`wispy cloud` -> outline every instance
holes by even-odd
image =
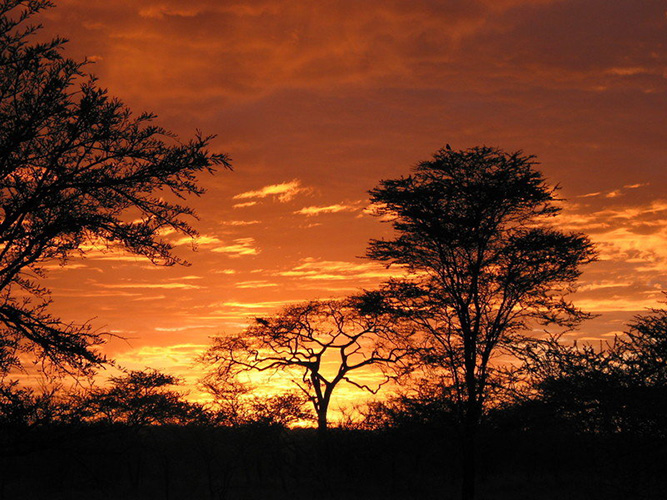
[[[656,306],[657,295],[645,298],[637,297],[630,297],[623,295],[608,298],[606,297],[586,299],[575,298],[574,303],[579,307],[586,311],[595,313],[614,312],[641,312]]]
[[[316,216],[322,214],[326,214],[342,212],[351,212],[359,210],[358,202],[354,204],[337,204],[325,206],[315,206],[305,207],[293,213],[303,215],[310,216]]]
[[[202,288],[202,286],[183,283],[131,283],[109,284],[98,283],[97,286],[110,289],[198,289]]]
[[[237,273],[238,272],[234,269],[216,269],[212,271],[215,274],[232,275]]]
[[[121,353],[116,355],[115,360],[119,366],[132,369],[143,369],[148,367],[165,370],[178,376],[184,379],[193,378],[192,364],[196,357],[204,351],[208,346],[204,344],[196,344],[178,344],[163,346],[147,345]]]
[[[173,246],[177,246],[189,244],[193,244],[197,246],[208,246],[218,244],[222,242],[217,236],[209,235],[205,234],[201,234],[194,239],[188,236],[184,236],[172,242]]]
[[[626,288],[632,286],[632,283],[628,282],[619,282],[613,281],[603,280],[582,285],[577,288],[578,292],[595,291],[603,289],[618,288]]]
[[[198,324],[196,325],[191,325],[172,327],[155,327],[154,330],[161,332],[178,332],[190,330],[195,329],[202,329],[219,328],[219,325],[215,324]]]
[[[402,274],[398,268],[388,269],[378,263],[365,262],[329,261],[310,258],[306,258],[298,265],[287,271],[282,271],[275,273],[279,276],[312,280],[340,281],[347,280],[353,281],[366,280],[379,280]]]
[[[221,223],[222,225],[237,226],[245,226],[258,224],[261,222],[258,220],[252,220],[248,221],[240,220],[232,220],[228,221],[224,221]]]
[[[271,196],[276,197],[279,201],[283,203],[291,201],[297,194],[302,193],[309,192],[310,188],[301,187],[301,180],[295,179],[291,181],[278,184],[268,185],[256,190],[244,192],[234,196],[233,199],[244,199],[265,198]],[[237,204],[236,207],[240,207],[241,204]]]
[[[276,283],[274,283],[263,280],[251,280],[238,282],[235,285],[236,288],[247,288],[251,289],[260,288],[275,287],[280,286]]]
[[[222,308],[241,310],[271,309],[287,305],[293,301],[284,300],[282,301],[275,301],[253,302],[248,302],[228,301],[218,304]]]
[[[211,249],[212,252],[229,254],[230,256],[235,257],[252,255],[256,255],[260,253],[260,250],[254,246],[255,242],[254,238],[249,237],[247,238],[240,238],[233,240],[232,244],[225,245],[216,247]]]
[[[139,10],[139,16],[146,18],[162,19],[166,16],[184,17],[187,18],[196,16],[202,12],[202,8],[173,7],[162,5],[154,5],[150,6],[144,7]]]
[[[603,196],[606,198],[616,198],[623,195],[625,190],[631,189],[635,189],[649,185],[649,183],[635,183],[633,184],[628,184],[624,185],[620,188],[604,192],[600,191],[593,192],[578,196],[578,198],[587,198]]]
[[[142,255],[130,254],[125,251],[118,245],[102,241],[97,241],[92,243],[84,243],[79,248],[83,253],[84,259],[123,262],[150,262],[150,259]],[[67,266],[71,268],[71,264]]]
[[[257,205],[257,202],[255,201],[250,201],[252,202],[248,202],[238,203],[233,205],[233,208],[242,208],[249,207]]]

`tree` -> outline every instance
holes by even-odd
[[[217,425],[234,427],[259,425],[264,426],[275,426],[285,428],[295,423],[312,420],[312,414],[306,406],[310,401],[300,392],[288,392],[270,396],[260,396],[256,394],[257,387],[253,384],[212,376],[204,378],[202,385],[202,389],[214,397],[210,407],[212,417]]]
[[[201,406],[184,400],[184,395],[171,388],[181,383],[176,377],[154,370],[137,371],[133,370],[122,376],[111,377],[109,387],[91,389],[88,393],[83,395],[77,405],[85,420],[96,422],[119,423],[135,427],[151,425],[201,423],[206,421],[206,415]]]
[[[70,256],[92,246],[120,249],[149,258],[154,263],[168,265],[182,262],[171,253],[172,246],[159,235],[174,230],[194,237],[196,233],[186,220],[195,213],[178,202],[189,195],[200,195],[205,191],[197,184],[196,174],[229,165],[226,155],[210,153],[207,149],[211,138],[200,135],[183,144],[175,135],[151,123],[155,116],[146,113],[136,116],[119,100],[108,95],[84,69],[85,64],[64,57],[61,52],[65,40],[58,38],[45,42],[34,42],[34,36],[40,27],[28,24],[30,17],[52,5],[48,0],[0,0],[0,330],[2,367],[20,365],[18,353],[30,352],[59,366],[84,370],[105,360],[93,347],[104,339],[88,325],[68,324],[48,314],[49,293],[39,282],[47,262],[59,261],[64,264]]]
[[[571,327],[585,316],[568,301],[566,296],[580,273],[579,266],[594,259],[593,247],[585,235],[562,233],[548,221],[560,211],[555,204],[555,189],[548,186],[542,174],[534,168],[535,159],[520,152],[508,153],[488,146],[458,151],[447,148],[436,153],[432,160],[420,163],[410,176],[384,181],[369,193],[378,215],[391,222],[396,235],[393,239],[371,240],[366,256],[379,261],[405,267],[415,278],[389,281],[384,288],[387,300],[423,329],[429,348],[428,362],[440,365],[445,370],[457,402],[465,445],[463,449],[463,499],[474,498],[475,454],[475,437],[493,381],[494,371],[493,358],[501,354],[509,354],[532,322],[551,323]]]
[[[651,309],[650,313],[636,316],[630,324],[625,337],[620,339],[624,355],[625,362],[634,378],[648,385],[667,387],[667,309]]]
[[[525,368],[530,376],[529,392],[522,403],[550,417],[551,421],[564,425],[573,431],[601,434],[625,433],[649,436],[653,439],[667,436],[667,309],[652,309],[650,313],[636,316],[623,336],[618,336],[611,342],[601,342],[597,349],[592,344],[566,343],[558,338],[551,338],[532,345],[522,353]]]
[[[522,420],[521,416],[537,418],[535,425],[528,423],[523,426],[565,430],[575,433],[615,433],[625,428],[628,422],[623,416],[625,404],[631,391],[622,358],[621,345],[617,340],[612,343],[600,343],[599,347],[589,344],[563,343],[557,336],[528,344],[521,354],[529,383],[520,393],[512,409],[518,420]]]
[[[337,300],[313,301],[286,307],[272,318],[259,318],[240,335],[214,338],[213,344],[203,356],[203,362],[212,368],[207,383],[216,385],[232,383],[240,374],[253,371],[270,373],[285,372],[310,401],[315,411],[320,434],[324,435],[328,427],[327,415],[334,389],[343,382],[373,393],[398,373],[412,351],[410,347],[396,341],[399,327],[388,314],[380,312],[367,300],[349,298]],[[384,369],[384,375],[377,381],[365,381],[360,370],[373,366]]]

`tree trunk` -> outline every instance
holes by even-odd
[[[329,401],[329,397],[325,397],[320,403],[319,408],[318,406],[317,411],[318,436],[323,439],[327,434],[328,426],[327,417]]]
[[[476,440],[479,420],[478,415],[477,408],[471,407],[466,413],[463,430],[462,457],[462,485],[461,496],[462,500],[474,500],[475,496],[476,470],[477,455]]]
[[[319,436],[323,436],[326,435],[328,428],[326,409],[323,410],[325,411],[320,411],[318,414],[317,427]]]
[[[319,465],[323,470],[323,477],[326,482],[329,466],[330,457],[329,448],[329,441],[327,415],[329,400],[325,399],[321,403],[318,409],[317,416],[318,423],[317,432],[317,449]]]
[[[466,424],[463,437],[463,451],[462,462],[463,469],[462,488],[462,492],[461,496],[462,500],[474,500],[475,496],[476,461],[476,448],[475,429],[471,428]]]

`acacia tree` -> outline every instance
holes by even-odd
[[[367,254],[372,259],[405,267],[415,275],[414,279],[390,281],[384,288],[387,301],[407,315],[424,333],[429,349],[428,361],[437,364],[444,370],[455,396],[463,433],[463,499],[474,498],[475,456],[475,437],[492,384],[494,356],[511,353],[531,322],[554,323],[571,327],[584,317],[566,298],[580,273],[579,267],[595,258],[592,245],[584,235],[558,231],[549,220],[560,211],[555,204],[555,188],[550,187],[536,167],[533,157],[486,147],[457,151],[448,147],[435,154],[433,159],[419,164],[410,176],[384,181],[369,193],[378,215],[392,222],[396,237],[385,240],[371,240]]]
[[[149,258],[153,263],[169,265],[180,262],[171,252],[172,246],[159,235],[167,230],[196,235],[186,219],[194,213],[178,201],[189,195],[200,195],[204,191],[196,182],[197,173],[213,170],[217,165],[229,166],[226,156],[207,151],[210,138],[198,135],[188,142],[180,142],[173,134],[151,123],[154,117],[150,114],[135,115],[119,100],[108,95],[84,69],[85,64],[62,56],[63,38],[37,43],[33,37],[40,27],[29,24],[30,18],[52,4],[45,0],[0,0],[0,356],[2,369],[18,365],[21,352],[30,352],[57,365],[83,369],[102,362],[104,358],[92,348],[104,339],[89,326],[64,323],[48,313],[49,294],[39,281],[44,275],[44,263],[58,261],[65,263],[72,254],[94,246],[120,249]]]
[[[532,345],[521,354],[531,382],[520,405],[539,410],[556,424],[564,424],[579,432],[608,433],[636,433],[658,438],[667,436],[667,309],[652,309],[649,313],[636,316],[629,324],[625,334],[596,346],[589,344],[567,343],[558,338],[550,338]]]
[[[183,394],[172,388],[181,383],[179,378],[151,369],[143,371],[130,371],[122,376],[109,377],[110,386],[103,388],[93,388],[76,400],[77,410],[85,421],[111,423],[119,423],[135,427],[151,425],[202,423],[206,421],[206,414],[200,405],[186,401]]]
[[[403,341],[397,342],[401,328],[390,315],[368,306],[370,302],[357,297],[337,300],[312,301],[287,307],[271,318],[259,318],[240,335],[228,337],[216,337],[201,360],[213,369],[204,382],[209,385],[226,384],[238,379],[239,375],[247,372],[286,373],[312,404],[317,416],[318,429],[323,436],[327,429],[327,415],[334,389],[343,382],[376,394],[381,386],[400,373],[413,349],[404,342],[409,336],[405,330],[401,331]],[[374,381],[363,374],[362,369],[373,365],[382,369],[384,375]]]

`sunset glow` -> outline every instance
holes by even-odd
[[[200,218],[191,222],[201,234],[195,241],[173,233],[165,235],[188,266],[158,267],[143,258],[94,247],[62,267],[50,265],[45,285],[52,290],[52,311],[66,321],[91,322],[95,327],[114,334],[103,350],[121,366],[137,369],[158,367],[185,379],[191,389],[201,373],[193,361],[209,344],[209,337],[240,332],[254,317],[273,313],[291,302],[338,297],[373,287],[399,271],[362,258],[369,239],[388,235],[391,228],[369,212],[368,192],[381,180],[408,174],[408,169],[448,143],[458,150],[482,144],[535,155],[549,183],[560,185],[564,208],[559,227],[588,234],[599,250],[599,261],[585,267],[574,303],[598,316],[567,336],[597,342],[622,331],[629,318],[659,304],[667,287],[667,215],[665,6],[661,1],[535,0],[308,2],[265,0],[253,2],[150,0],[135,2],[64,0],[40,15],[45,25],[41,36],[65,35],[67,56],[88,61],[100,84],[135,110],[156,112],[159,124],[185,138],[198,129],[217,136],[211,148],[230,155],[234,169],[200,177],[207,194],[188,201]],[[349,400],[360,395],[352,389],[340,393]]]

